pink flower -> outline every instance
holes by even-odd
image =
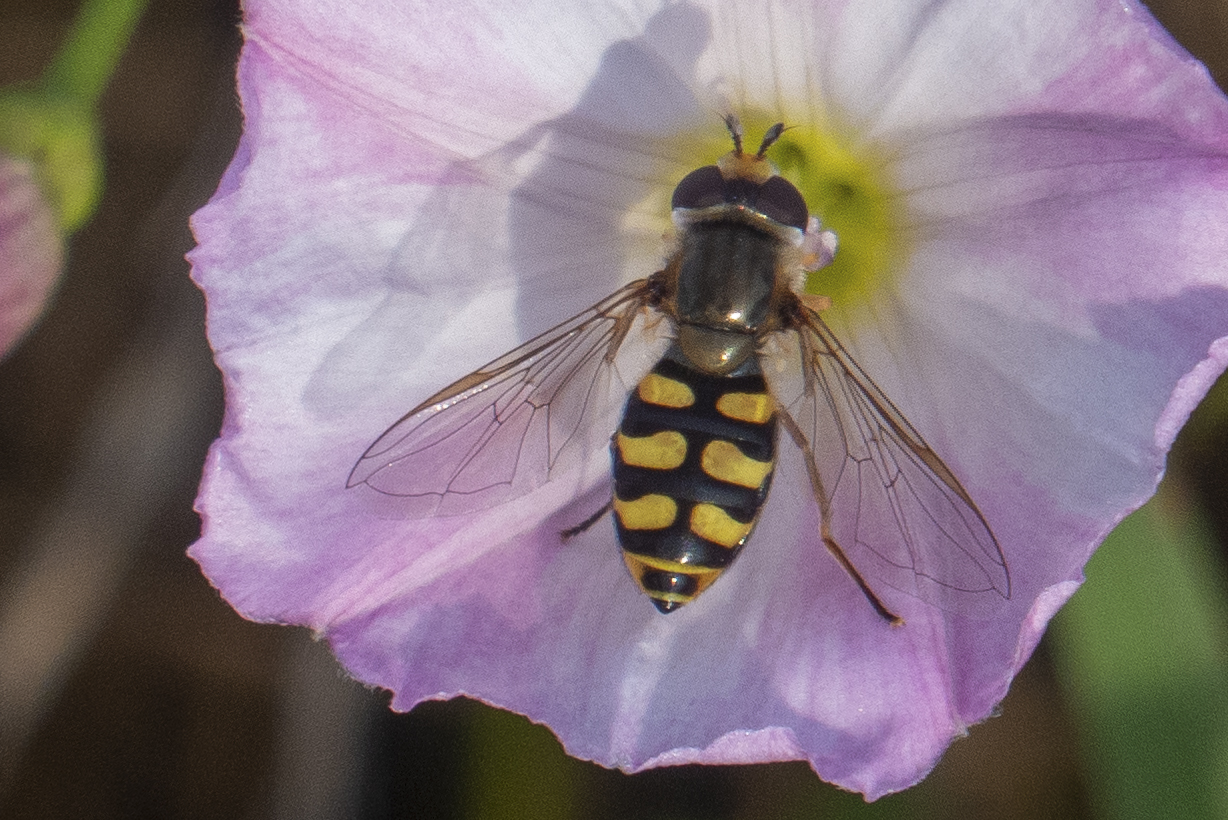
[[[60,274],[63,255],[63,243],[53,210],[37,183],[33,164],[0,154],[0,355],[4,354],[37,320]]]
[[[395,692],[394,708],[464,693],[549,724],[571,754],[631,770],[673,763],[806,759],[823,778],[873,798],[917,782],[954,737],[991,713],[1058,608],[1078,587],[1084,562],[1109,529],[1153,493],[1174,435],[1228,358],[1228,107],[1203,70],[1130,0],[1010,1],[996,4],[835,2],[529,3],[504,12],[479,4],[251,2],[239,75],[247,132],[215,198],[195,218],[194,274],[209,298],[209,334],[227,383],[228,420],[208,459],[199,502],[206,529],[191,553],[233,606],[252,619],[308,625],[327,639],[353,676]],[[728,149],[719,115],[740,114],[752,139],[778,119],[793,127],[770,154],[841,241],[834,265],[812,275],[808,288],[834,299],[823,318],[952,469],[991,524],[1010,567],[1011,593],[918,598],[881,584],[875,589],[907,625],[889,627],[819,542],[815,507],[802,458],[786,436],[764,517],[741,557],[698,602],[663,617],[629,580],[608,522],[563,545],[558,535],[609,500],[609,475],[552,484],[496,508],[450,517],[407,518],[369,488],[343,489],[356,459],[390,422],[438,389],[661,265],[672,186]]]

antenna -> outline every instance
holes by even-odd
[[[777,141],[785,129],[784,124],[778,122],[767,130],[764,136],[756,156],[761,159],[764,158],[765,154],[769,147]]]
[[[733,113],[725,115],[724,120],[726,126],[733,140],[735,148],[734,153],[740,157],[743,153],[743,146],[742,141],[743,133],[741,124],[738,118]]]

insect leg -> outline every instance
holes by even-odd
[[[903,618],[891,612],[882,602],[850,561],[832,536],[829,529],[830,513],[830,505],[820,477],[811,445],[788,413],[783,412],[779,414],[781,421],[802,452],[810,477],[813,493],[819,507],[821,536],[827,549],[858,586],[876,612],[893,626],[900,626],[904,624]]]
[[[905,623],[904,619],[888,610],[846,556],[843,551],[834,540],[825,532],[822,538],[827,549],[848,574],[852,577],[876,612],[893,626],[901,626]],[[826,521],[821,527],[826,530]]]
[[[607,502],[593,514],[576,526],[566,529],[560,532],[560,536],[563,542],[565,542],[587,530],[608,513],[612,508],[612,499]]]

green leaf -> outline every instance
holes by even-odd
[[[1105,818],[1222,818],[1228,816],[1228,623],[1224,603],[1224,574],[1205,529],[1194,515],[1167,517],[1158,498],[1127,518],[1104,543],[1086,567],[1087,582],[1054,622],[1052,647],[1071,713],[1079,727],[1093,800]]]

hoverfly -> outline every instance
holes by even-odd
[[[672,194],[672,212],[678,236],[665,266],[427,398],[381,435],[358,460],[347,481],[411,501],[427,502],[427,514],[448,515],[487,509],[545,485],[562,466],[562,454],[608,417],[609,401],[599,388],[638,323],[664,324],[669,340],[663,354],[625,397],[621,421],[597,431],[610,448],[612,485],[608,503],[560,536],[562,541],[589,528],[610,512],[625,562],[638,586],[661,612],[672,612],[701,594],[732,563],[750,537],[767,497],[776,463],[778,428],[801,450],[818,514],[820,540],[881,617],[896,625],[903,622],[874,592],[867,578],[939,599],[951,592],[1010,594],[1007,562],[986,520],[954,474],[847,352],[818,314],[824,300],[803,294],[803,243],[812,218],[800,190],[778,174],[765,155],[785,129],[778,123],[767,131],[756,153],[744,151],[740,124],[727,116],[733,151],[683,177]]]

